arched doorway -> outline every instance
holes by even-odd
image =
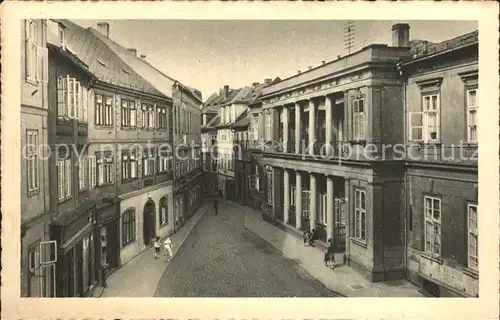
[[[155,216],[155,204],[150,198],[144,206],[143,215],[143,234],[145,247],[151,244],[153,239],[156,235],[156,229],[155,225],[156,221]]]

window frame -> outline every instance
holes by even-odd
[[[423,92],[421,96],[422,101],[421,104],[421,108],[423,115],[423,141],[426,143],[436,143],[440,142],[441,137],[440,108],[441,107],[440,100],[440,92],[436,91]],[[436,138],[432,140],[429,136],[430,131],[429,130],[429,114],[435,114],[436,118],[436,127],[437,125],[436,134]],[[435,109],[430,110],[426,110],[426,98],[429,97],[429,101],[432,105],[432,97],[436,96],[436,104]]]
[[[148,130],[154,130],[156,126],[155,123],[155,104],[146,102],[142,102],[141,104],[142,116],[142,128]]]
[[[95,114],[94,118],[96,127],[112,127],[114,123],[113,118],[114,115],[113,110],[114,105],[113,102],[113,96],[98,92],[97,91],[94,95],[95,110]],[[99,103],[99,96],[102,99]]]
[[[135,208],[131,208],[124,211],[122,215],[122,219],[121,223],[122,233],[121,246],[122,248],[136,241],[137,236],[136,227],[136,212]]]
[[[38,69],[38,41],[39,29],[37,24],[35,20],[30,19],[26,19],[25,22],[25,78],[28,83],[36,84],[36,80]]]
[[[114,159],[111,152],[102,153],[100,152],[95,152],[96,164],[96,187],[103,187],[110,186],[115,184],[115,177],[116,173],[114,171]],[[101,180],[101,171],[102,173],[102,183]]]
[[[168,196],[165,196],[161,198],[159,204],[159,220],[160,228],[169,224],[168,209]],[[164,213],[163,211],[162,213],[162,209],[165,209]]]
[[[353,226],[353,239],[361,242],[365,244],[367,243],[367,199],[366,195],[367,193],[365,189],[355,188],[354,191],[354,217]],[[364,202],[362,201],[364,196]]]
[[[137,157],[138,151],[134,149],[127,150],[121,150],[121,177],[122,181],[127,182],[133,181],[138,179],[138,161]],[[124,174],[124,168],[127,174],[128,172],[128,176]],[[135,175],[132,173],[135,172]]]
[[[57,185],[58,195],[57,193],[58,202],[62,202],[68,200],[72,195],[72,162],[70,157],[66,159],[58,160],[57,163]]]
[[[136,128],[137,126],[137,110],[136,101],[135,99],[125,98],[122,97],[120,101],[120,109],[121,127],[124,128]]]
[[[478,87],[474,86],[466,88],[466,107],[467,117],[466,121],[467,125],[466,130],[467,128],[467,142],[473,144],[478,144],[478,137],[477,139],[478,132],[478,119],[479,105],[478,101],[479,97],[479,92]],[[475,140],[472,139],[471,128],[472,127],[471,123],[471,114],[473,111],[475,114],[476,124],[474,125],[475,133]],[[470,105],[470,92],[474,91],[476,95],[475,99],[476,101],[475,105]]]
[[[163,130],[169,129],[168,128],[167,115],[167,107],[163,106],[156,106],[156,129]]]
[[[294,185],[293,184],[290,188],[290,207],[295,208],[296,206],[296,186]]]
[[[38,130],[34,129],[26,129],[26,171],[27,173],[26,177],[27,189],[28,197],[38,193],[40,189],[39,164],[40,164],[38,152],[39,138],[38,134]]]
[[[467,213],[466,211],[467,223],[467,268],[478,271],[479,267],[479,259],[478,254],[479,256],[478,233],[478,203],[467,203],[466,207]],[[475,224],[475,228],[471,226],[471,219],[470,215],[471,213],[470,209],[475,207],[475,213],[476,217]],[[471,253],[471,235],[475,237],[475,250],[476,254],[475,255]],[[475,264],[471,261],[476,260]]]
[[[442,198],[435,195],[424,195],[423,199],[424,231],[424,252],[429,255],[433,257],[440,257],[442,253]],[[436,223],[439,227],[439,253],[435,253],[435,231]],[[434,214],[436,210],[434,206],[436,200],[439,204],[439,219],[435,218]],[[431,226],[430,234],[433,238],[427,241],[428,233],[428,222]],[[427,205],[427,200],[430,200],[432,205],[430,208]],[[428,216],[428,210],[432,211],[432,216]],[[429,248],[427,243],[429,242]]]
[[[157,158],[156,153],[157,155],[156,149],[152,148],[148,149],[150,150],[144,150],[142,154],[142,171],[143,175],[141,175],[145,178],[150,177],[155,175],[157,170],[156,165]]]
[[[267,199],[267,204],[272,206],[273,205],[274,197],[273,190],[274,192],[273,170],[271,168],[270,170],[266,170],[267,194],[266,201]]]
[[[78,168],[79,172],[79,190],[80,192],[88,189],[89,187],[89,173],[90,168],[89,157],[85,155],[85,156],[79,158]]]
[[[360,141],[366,140],[367,123],[366,106],[364,97],[363,97],[353,99],[352,104],[352,116],[353,140]],[[363,111],[359,112],[360,105],[359,107],[360,102],[362,102]],[[359,122],[362,122],[362,126],[358,128]]]

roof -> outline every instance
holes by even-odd
[[[478,30],[473,31],[454,38],[437,43],[435,43],[423,40],[412,40],[410,43],[412,55],[412,59],[406,63],[410,63],[414,60],[428,56],[443,52],[452,50],[469,44],[478,43]]]
[[[217,115],[208,123],[206,124],[208,125],[201,127],[204,128],[212,128],[216,129],[215,128],[220,122],[220,117],[221,116]]]
[[[57,46],[51,43],[47,43],[47,47],[50,51],[58,54],[68,59],[78,68],[91,78],[95,77],[91,72],[89,69],[87,64],[81,60],[73,53],[71,51],[62,49],[60,46]]]
[[[164,94],[140,75],[126,63],[99,37],[98,38],[92,28],[85,29],[68,20],[56,20],[66,27],[65,33],[66,49],[79,58],[83,63],[87,65],[90,72],[95,75],[98,80],[106,83],[158,96],[164,97]]]
[[[233,123],[232,128],[245,128],[249,126],[250,122],[250,120],[248,116],[248,112],[246,109],[236,120],[234,124]]]
[[[242,88],[236,89],[230,89],[227,97],[225,97],[221,94],[213,93],[207,100],[204,104],[201,113],[213,112],[217,112],[220,107],[234,103],[242,99],[243,93],[239,94]]]

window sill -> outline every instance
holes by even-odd
[[[96,129],[105,130],[114,129],[114,126],[112,125],[97,125],[96,123],[95,128]]]
[[[426,259],[442,265],[443,263],[443,259],[440,257],[432,255],[426,252],[421,252],[420,256]]]
[[[479,275],[478,270],[472,269],[467,267],[463,267],[462,269],[463,273],[470,277],[474,279],[479,279]]]
[[[40,192],[41,191],[37,188],[38,189],[28,190],[27,195],[27,197],[31,197],[39,194]]]
[[[367,244],[366,241],[360,240],[361,239],[351,238],[351,242],[361,247],[366,249],[367,248]]]
[[[128,183],[133,182],[138,180],[138,178],[132,178],[124,179],[122,178],[121,182],[124,183]]]
[[[154,128],[144,127],[140,128],[145,131],[153,131],[156,129]]]
[[[121,126],[120,129],[126,131],[132,131],[137,129],[137,127],[127,126]]]
[[[465,141],[461,143],[461,146],[465,147],[476,148],[478,147],[478,142],[465,142]]]

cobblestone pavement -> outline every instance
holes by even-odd
[[[283,257],[282,253],[254,234],[244,228],[244,211],[226,203],[221,203],[218,217],[209,210],[197,225],[163,275],[156,289],[155,296],[160,297],[312,297],[332,297],[337,295],[312,277],[294,262]]]

